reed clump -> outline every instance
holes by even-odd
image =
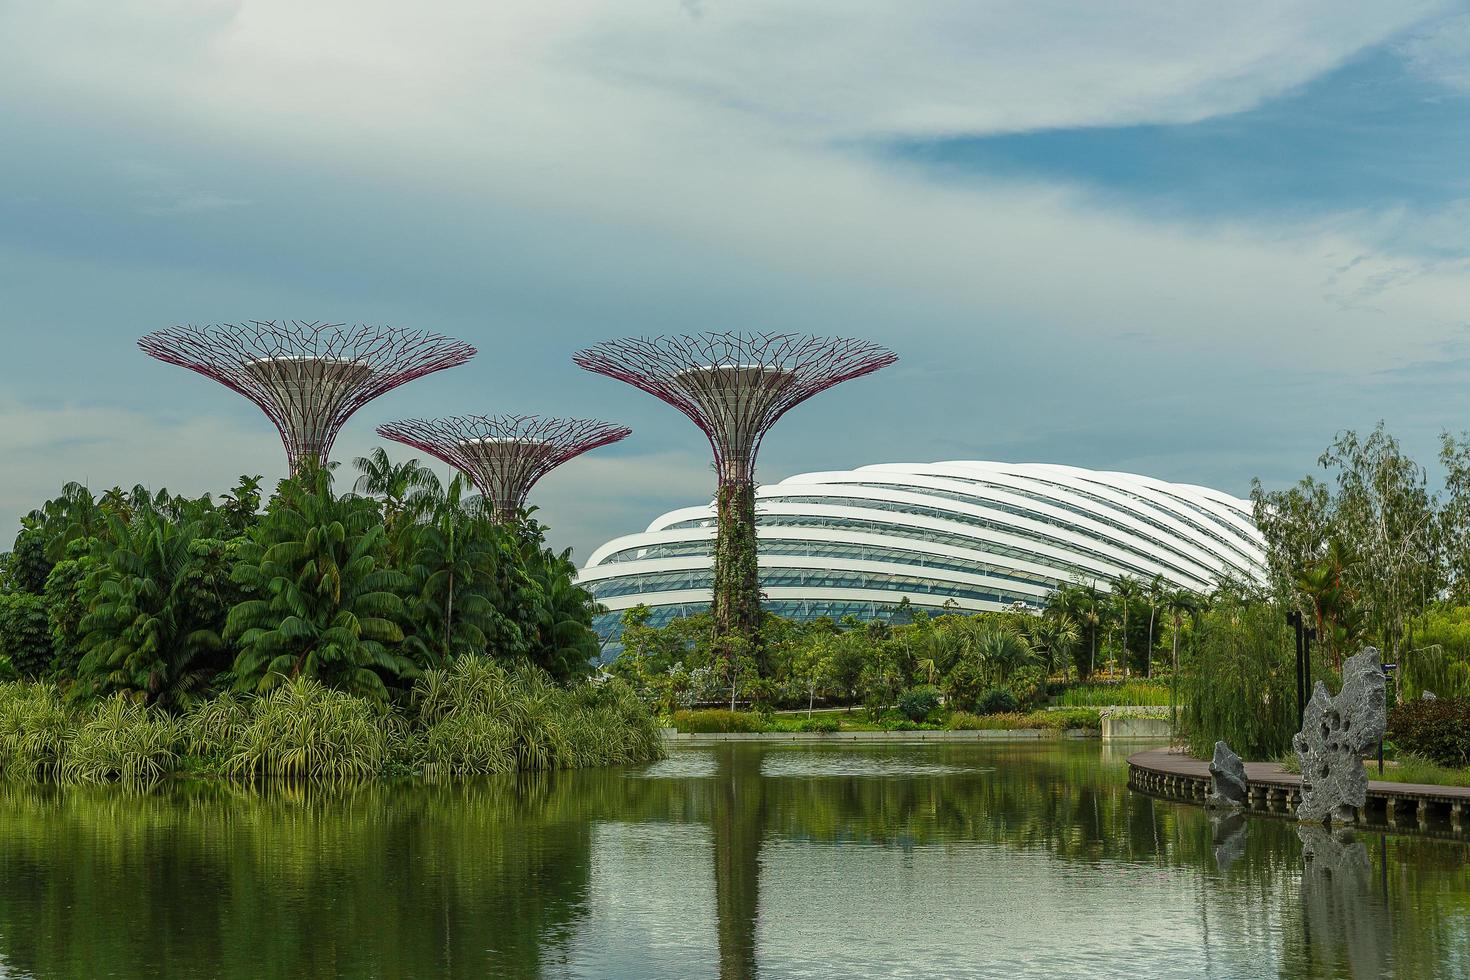
[[[524,770],[541,770],[635,763],[656,758],[664,751],[656,721],[625,683],[615,679],[563,689],[544,671],[526,664],[509,669],[486,657],[463,656],[443,669],[428,671],[415,683],[412,702],[417,715],[409,739],[409,765],[433,776],[460,776]]]
[[[252,779],[263,777],[310,778],[328,781],[363,780],[380,776],[397,753],[399,737],[394,725],[367,701],[327,687],[312,679],[298,678],[282,684],[251,702],[248,722],[236,732],[238,740],[225,768],[229,774],[239,778]]]
[[[549,674],[531,665],[507,666],[487,657],[466,656],[420,677],[401,711],[301,678],[287,680],[262,695],[219,694],[174,715],[123,694],[81,705],[69,700],[52,684],[23,682],[0,683],[0,779],[148,785],[175,773],[253,781],[266,780],[365,781],[387,776],[419,775],[439,779],[644,762],[661,756],[664,744],[654,717],[621,679],[562,687]]]
[[[45,780],[58,778],[65,755],[67,736],[75,724],[72,713],[64,703],[57,688],[53,684],[17,681],[0,684],[0,777],[21,780]]]
[[[82,718],[66,736],[59,772],[60,781],[79,783],[119,782],[135,786],[149,786],[175,770],[178,755],[179,729],[177,721],[161,711],[127,699],[124,695],[116,695],[102,701]]]

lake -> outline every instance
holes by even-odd
[[[585,978],[1285,977],[1470,976],[1470,853],[1460,841],[1372,833],[1334,836],[1268,817],[1214,818],[1197,808],[1154,800],[1126,789],[1126,753],[1089,741],[857,745],[728,744],[676,748],[668,759],[645,767],[523,776],[461,784],[250,790],[216,784],[173,784],[150,793],[0,785],[0,975],[8,977],[568,977]]]

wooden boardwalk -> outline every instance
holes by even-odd
[[[1466,837],[1470,827],[1470,788],[1370,780],[1366,805],[1356,811],[1357,823],[1366,827],[1419,831],[1446,836]],[[1158,797],[1202,804],[1212,785],[1207,762],[1190,757],[1177,749],[1155,749],[1137,753],[1129,757],[1129,787]],[[1292,815],[1300,798],[1300,776],[1284,770],[1278,763],[1245,763],[1250,811],[1285,816]]]

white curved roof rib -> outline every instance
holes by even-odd
[[[1050,464],[944,461],[924,464],[878,464],[851,470],[801,474],[758,489],[757,518],[762,584],[770,609],[800,617],[837,614],[846,609],[881,616],[907,598],[914,608],[940,609],[947,603],[971,610],[1009,609],[1016,602],[1038,609],[1052,590],[1076,578],[1104,585],[1124,575],[1146,580],[1158,575],[1170,585],[1205,592],[1225,576],[1260,579],[1265,559],[1248,503],[1211,489],[1135,475]],[[656,622],[704,608],[710,603],[711,555],[715,533],[713,504],[676,509],[652,521],[645,532],[616,537],[593,552],[579,579],[610,610],[598,624],[605,636],[615,631],[620,611],[642,603],[654,608]]]

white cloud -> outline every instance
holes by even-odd
[[[913,314],[887,340],[903,352],[940,350],[985,384],[987,338],[1027,330],[1065,355],[1065,337],[1085,337],[1093,350],[1116,340],[1120,370],[1128,352],[1148,345],[1203,364],[1292,359],[1332,371],[1363,372],[1430,356],[1470,309],[1464,264],[1381,243],[1406,218],[1352,213],[1311,222],[1194,223],[1128,214],[1068,187],[938,178],[873,158],[866,145],[887,137],[1189,121],[1251,108],[1446,9],[1444,2],[1061,3],[724,0],[598,3],[582,0],[407,5],[387,0],[211,3],[58,0],[0,7],[0,84],[61,120],[97,116],[148,135],[164,161],[178,145],[207,151],[244,171],[261,163],[360,184],[374,200],[429,194],[623,230],[630,244],[655,235],[719,257],[679,294],[694,327],[731,326],[712,302],[727,267],[758,283],[769,269],[770,325],[789,326],[790,283],[807,290],[806,306],[858,295]],[[249,437],[219,425],[69,409],[27,417],[19,407],[0,412],[0,426],[108,433],[100,470],[198,489],[227,487],[237,458],[277,459],[273,436]],[[659,511],[645,500],[698,501],[709,474],[698,458],[602,456],[549,478],[540,499],[585,527],[639,527]],[[160,197],[145,207],[205,210],[242,204],[222,170],[201,178],[143,162],[124,175]],[[139,478],[77,472],[94,460],[61,444],[5,488],[0,508],[28,507],[73,474],[105,483]],[[610,319],[624,300],[615,272],[624,256],[612,252],[560,270],[569,290],[596,274]],[[220,292],[278,302],[287,283],[210,283],[190,269],[187,320]],[[512,248],[518,228],[453,229],[460,263]],[[349,216],[365,251],[389,237],[373,199]],[[927,416],[922,403],[912,408],[915,429],[972,423]],[[1465,247],[1462,227],[1442,225],[1434,244]],[[128,279],[132,255],[93,258]],[[597,474],[596,500],[581,499],[576,475]],[[342,223],[341,213],[303,214],[301,225]],[[202,447],[181,461],[178,446]]]
[[[1459,92],[1470,93],[1470,13],[1440,21],[1406,39],[1399,48],[1409,65],[1423,77]]]

